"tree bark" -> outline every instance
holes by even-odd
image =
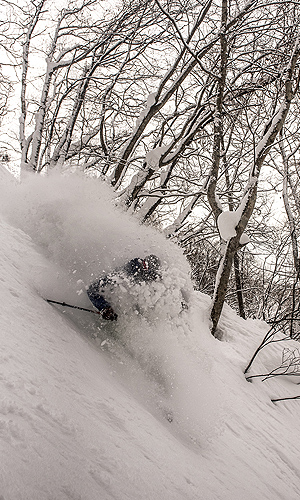
[[[241,275],[240,270],[240,260],[237,252],[234,255],[234,271],[235,275],[236,291],[240,316],[244,319],[246,318],[243,296],[242,285]]]

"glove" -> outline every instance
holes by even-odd
[[[102,310],[102,318],[106,320],[115,321],[117,320],[118,316],[113,310],[111,307],[108,307]]]

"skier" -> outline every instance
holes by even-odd
[[[90,300],[99,311],[104,319],[112,321],[117,320],[118,316],[113,309],[110,303],[106,300],[105,295],[106,289],[117,286],[117,276],[126,276],[131,279],[134,283],[148,282],[153,281],[161,277],[159,270],[161,265],[160,260],[157,256],[151,254],[143,259],[139,258],[135,258],[129,261],[123,268],[119,269],[112,273],[97,280],[90,285],[87,290],[87,294]]]

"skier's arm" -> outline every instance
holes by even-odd
[[[96,308],[100,311],[104,310],[103,309],[111,307],[110,303],[104,298],[104,296],[99,293],[99,288],[100,280],[96,282],[91,284],[87,290],[87,294],[90,300]]]

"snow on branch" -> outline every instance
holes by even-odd
[[[217,220],[217,224],[220,235],[223,240],[227,241],[236,236],[236,226],[237,226],[241,216],[241,205],[237,210],[233,211],[225,211],[220,214]],[[243,245],[247,244],[250,241],[248,236],[244,232],[240,239],[240,244]]]
[[[268,151],[268,149],[273,143],[278,133],[282,127],[290,107],[291,102],[298,87],[299,81],[297,84],[296,89],[292,90],[292,82],[297,61],[300,54],[300,37],[298,36],[295,43],[292,55],[291,55],[289,63],[283,72],[285,79],[284,83],[285,87],[284,99],[281,105],[273,117],[263,136],[255,148],[255,167],[253,175],[258,175],[262,163]]]
[[[153,149],[146,153],[145,160],[149,168],[150,167],[155,171],[159,168],[160,164],[160,161],[162,157],[170,148],[170,146],[160,146]]]
[[[134,130],[136,131],[142,122],[145,117],[148,113],[150,109],[155,103],[156,97],[156,93],[150,93],[147,98],[146,105],[145,107],[141,112],[139,116],[136,121],[136,126]]]

